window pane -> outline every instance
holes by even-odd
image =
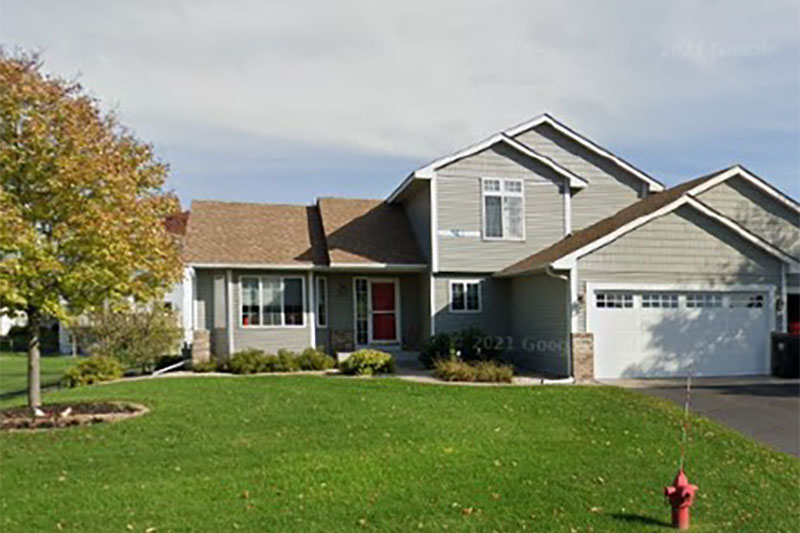
[[[465,310],[465,305],[464,284],[460,283],[451,283],[451,310]]]
[[[281,287],[279,278],[262,278],[262,283],[263,325],[281,325]]]
[[[483,181],[484,191],[495,192],[500,192],[500,180],[496,179],[487,179]]]
[[[258,279],[250,278],[243,278],[241,281],[242,291],[241,314],[242,326],[253,326],[260,325],[258,285]]]
[[[505,183],[505,191],[513,193],[522,193],[522,182],[517,180],[507,180],[503,183]]]
[[[467,283],[466,308],[469,310],[477,311],[479,308],[479,283]]]
[[[365,345],[369,343],[368,324],[368,296],[367,281],[364,279],[355,279],[356,317],[356,345]]]
[[[502,198],[498,196],[484,196],[485,208],[485,236],[491,238],[503,238],[502,225]]]
[[[283,280],[284,302],[284,307],[283,312],[285,325],[304,325],[303,308],[302,279],[297,278],[286,278]]]
[[[522,238],[523,234],[523,203],[521,197],[513,196],[504,197],[504,204],[506,212],[506,219],[507,223],[506,232],[506,236],[512,238]]]
[[[321,327],[327,327],[327,282],[326,278],[317,278],[317,285],[316,297],[317,301],[316,310],[318,325]]]

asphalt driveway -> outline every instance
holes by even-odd
[[[784,380],[772,378],[745,378],[741,379],[697,378],[692,382],[691,410],[720,422],[778,450],[800,457],[800,380]],[[606,383],[633,389],[648,395],[665,398],[683,407],[685,396],[685,380],[607,380]]]

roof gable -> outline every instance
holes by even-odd
[[[693,196],[698,196],[712,188],[722,183],[732,179],[740,179],[766,196],[792,211],[795,214],[800,214],[800,204],[784,193],[761,178],[751,172],[742,165],[738,164],[711,174],[702,177],[695,180],[696,185],[687,192]]]
[[[532,119],[507,129],[502,132],[510,137],[517,137],[527,132],[543,125],[548,125],[568,139],[607,161],[625,172],[629,175],[645,184],[650,192],[659,192],[665,190],[664,185],[657,180],[618,156],[603,148],[589,139],[559,121],[550,115],[546,113]]]

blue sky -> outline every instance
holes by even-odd
[[[0,43],[42,51],[48,70],[78,78],[140,136],[154,143],[161,157],[171,164],[170,184],[185,203],[198,199],[307,203],[317,196],[385,197],[414,167],[546,111],[669,185],[740,162],[797,198],[800,194],[800,4],[796,1],[637,1],[539,1],[447,2],[406,0],[402,2],[346,1],[142,1],[133,2],[0,0]]]

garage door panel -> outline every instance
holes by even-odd
[[[739,294],[735,297],[720,293],[714,294],[680,293],[677,307],[673,307],[672,295],[663,298],[640,290],[634,294],[633,307],[629,309],[597,308],[595,297],[590,304],[590,327],[595,336],[595,375],[599,378],[677,377],[689,375],[700,376],[715,376],[761,374],[768,373],[767,339],[770,332],[767,307],[731,307],[731,305],[752,305],[752,296]],[[767,299],[761,294],[761,304]]]

